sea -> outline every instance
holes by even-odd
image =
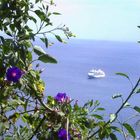
[[[129,42],[97,40],[89,40],[71,39],[67,41],[67,44],[63,44],[55,41],[53,46],[48,47],[50,48],[45,48],[41,42],[36,43],[42,46],[46,51],[50,55],[54,57],[59,62],[56,64],[41,64],[41,67],[46,69],[42,72],[42,77],[46,84],[46,88],[45,93],[46,96],[54,96],[58,93],[66,93],[69,97],[75,101],[78,100],[78,104],[82,106],[86,102],[90,100],[96,101],[97,99],[100,103],[100,107],[105,107],[105,118],[109,119],[110,114],[115,113],[122,103],[122,98],[112,99],[112,96],[116,94],[121,94],[124,101],[131,91],[133,86],[135,85],[137,81],[140,76],[140,45],[136,42]],[[106,76],[103,78],[99,78],[89,79],[87,74],[92,68],[97,69],[101,69],[105,72]],[[120,113],[118,117],[121,122],[127,119],[133,115],[137,114],[137,112],[130,109],[123,109]],[[133,106],[132,107],[136,106],[140,106],[140,94],[134,94],[128,103]],[[120,73],[124,73],[130,77],[130,81],[123,76],[117,75],[118,71]],[[134,122],[131,118],[130,122],[133,126]],[[140,119],[139,115],[136,120]]]

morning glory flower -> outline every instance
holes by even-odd
[[[64,103],[62,102],[65,102],[66,97],[66,93],[59,93],[54,97],[56,101]]]
[[[57,102],[64,103],[64,102],[69,103],[70,102],[70,98],[65,94],[67,93],[58,93],[54,98]]]
[[[59,130],[58,133],[59,140],[67,140],[67,133],[66,129],[63,128]],[[70,140],[70,134],[68,134],[68,140]]]
[[[8,81],[18,82],[18,81],[21,77],[23,73],[18,67],[12,67],[8,69],[6,73],[6,77]]]

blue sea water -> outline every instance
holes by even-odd
[[[123,95],[124,99],[127,97],[132,88],[130,82],[126,78],[119,76],[114,73],[121,72],[127,74],[131,80],[134,86],[140,75],[140,44],[133,42],[124,42],[108,41],[86,40],[69,40],[67,45],[63,45],[59,43],[56,43],[55,46],[50,47],[47,50],[48,53],[53,56],[58,60],[58,64],[48,64],[46,65],[42,64],[42,67],[45,67],[45,71],[43,73],[42,77],[46,83],[46,96],[49,95],[55,96],[59,92],[64,92],[68,95],[73,99],[78,100],[78,103],[82,105],[87,101],[92,99],[95,100],[100,100],[101,106],[106,108],[106,112],[108,113],[108,117],[110,113],[114,113],[121,104],[121,99],[112,100],[112,95],[119,93]],[[106,78],[94,79],[88,79],[87,74],[91,68],[99,68],[103,70],[106,74]],[[140,95],[138,94],[133,96],[130,102],[133,106],[140,105]],[[122,111],[119,117],[123,120],[126,116],[128,118],[129,114],[133,111],[129,109]]]

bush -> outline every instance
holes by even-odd
[[[0,5],[0,28],[1,32],[0,39],[0,139],[9,140],[29,140],[33,139],[46,140],[67,140],[72,139],[76,140],[101,139],[105,138],[114,140],[117,139],[116,133],[121,133],[126,137],[127,133],[135,139],[136,135],[132,127],[127,123],[121,124],[121,129],[113,125],[113,123],[117,118],[120,111],[125,107],[127,102],[131,97],[133,95],[140,92],[139,87],[140,79],[139,79],[127,98],[122,103],[122,104],[115,113],[110,115],[110,118],[107,122],[103,117],[104,108],[100,107],[100,102],[91,100],[84,104],[84,106],[79,106],[77,101],[72,100],[66,93],[59,93],[54,97],[50,96],[46,97],[44,93],[45,85],[44,81],[40,77],[42,72],[39,68],[39,63],[34,67],[35,63],[40,61],[44,63],[57,63],[56,59],[51,56],[40,46],[33,46],[34,42],[39,38],[45,45],[47,50],[51,42],[48,39],[50,33],[59,41],[63,43],[65,42],[56,31],[60,30],[68,39],[74,36],[66,26],[61,25],[57,27],[54,27],[50,17],[54,15],[56,16],[61,14],[60,13],[54,12],[50,12],[49,8],[54,5],[53,0],[46,2],[42,0],[1,0]],[[128,76],[122,73],[117,73],[117,74],[125,77],[130,80]],[[133,108],[140,114],[140,108],[136,106]],[[115,95],[113,98],[121,97],[121,95]],[[33,56],[34,52],[37,56],[36,60]],[[124,132],[124,128],[128,131]],[[35,25],[37,29],[34,29]]]

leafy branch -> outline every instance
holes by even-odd
[[[118,115],[122,109],[123,109],[125,105],[131,97],[135,92],[135,91],[137,88],[140,82],[140,78],[139,78],[136,83],[134,87],[131,91],[126,99],[114,114],[114,116],[113,120],[109,119],[104,125],[103,127],[105,128],[108,124],[112,123],[116,120]],[[99,129],[88,137],[87,140],[88,140],[93,137],[102,130],[100,129],[102,128]]]

